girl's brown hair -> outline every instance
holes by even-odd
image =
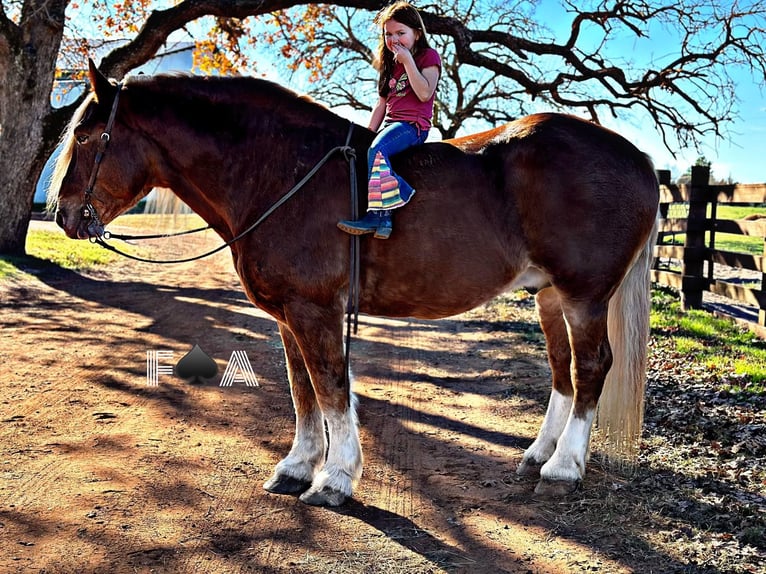
[[[419,32],[413,51],[414,55],[430,47],[427,38],[426,30],[418,10],[408,2],[399,0],[382,9],[376,16],[374,22],[381,28],[381,36],[375,60],[375,66],[379,69],[378,92],[380,96],[385,97],[390,92],[389,81],[392,76],[395,63],[393,53],[386,48],[384,26],[390,19],[403,24]]]

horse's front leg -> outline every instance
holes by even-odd
[[[343,350],[343,304],[322,306],[307,302],[291,304],[286,310],[287,322],[299,346],[311,380],[313,391],[327,427],[329,442],[326,459],[322,468],[314,477],[311,487],[300,497],[303,502],[314,505],[335,506],[342,504],[351,494],[362,473],[362,455],[356,411],[356,403],[345,377]]]
[[[574,394],[571,408],[553,454],[540,469],[540,480],[535,491],[539,494],[558,496],[571,492],[578,486],[584,476],[592,424],[607,372],[612,365],[612,356],[607,333],[607,303],[575,303],[562,301],[562,307],[567,324],[572,353],[572,366]]]
[[[293,334],[285,324],[278,323],[285,352],[289,382],[296,420],[295,434],[291,450],[287,456],[277,464],[274,474],[263,486],[267,491],[279,494],[294,494],[301,493],[309,489],[324,460],[326,448],[324,422],[300,348]]]

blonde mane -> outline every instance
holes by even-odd
[[[95,96],[91,93],[85,99],[75,112],[63,133],[57,146],[58,153],[53,170],[49,179],[46,191],[46,210],[51,213],[55,211],[58,201],[58,194],[71,162],[75,144],[74,133],[74,129],[81,119],[85,109]]]
[[[147,197],[145,202],[144,213],[150,214],[167,215],[175,215],[192,213],[192,210],[180,199],[175,194],[170,188],[161,188],[155,187]]]

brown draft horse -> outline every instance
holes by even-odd
[[[555,495],[569,492],[584,476],[591,428],[599,404],[598,421],[614,444],[634,445],[641,426],[649,311],[649,273],[658,203],[658,186],[650,160],[624,138],[591,123],[569,116],[551,113],[534,115],[477,135],[417,147],[394,159],[394,167],[419,191],[410,204],[396,212],[395,232],[390,240],[361,239],[361,312],[388,317],[440,318],[464,312],[509,289],[524,286],[538,290],[536,300],[552,371],[552,393],[540,434],[524,455],[517,472],[540,474],[537,491]],[[52,201],[57,200],[57,222],[72,239],[103,234],[103,226],[136,203],[154,187],[169,188],[227,240],[247,228],[333,148],[345,142],[350,124],[324,107],[272,83],[257,79],[158,75],[131,77],[119,86],[109,81],[91,65],[90,77],[94,92],[74,116],[51,188]],[[296,416],[293,446],[264,486],[269,492],[298,494],[306,504],[338,505],[347,500],[363,470],[355,401],[344,376],[343,321],[349,290],[349,238],[335,224],[350,214],[348,162],[338,153],[303,188],[252,232],[230,246],[235,266],[249,299],[279,322]],[[84,194],[106,124],[112,135],[91,193]],[[362,157],[375,134],[357,126],[350,143]],[[95,208],[101,221],[83,212],[84,206]],[[365,169],[359,170],[360,189],[365,189]]]

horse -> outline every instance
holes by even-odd
[[[517,472],[537,479],[536,493],[563,498],[583,481],[594,418],[619,457],[630,457],[640,433],[647,354],[651,264],[657,224],[658,186],[651,160],[623,137],[594,123],[565,114],[540,113],[470,136],[420,145],[392,158],[394,169],[418,190],[409,204],[395,212],[395,232],[386,242],[366,237],[359,242],[358,310],[368,315],[436,319],[465,312],[512,288],[533,290],[552,375],[550,400],[539,433],[517,464]],[[70,238],[102,237],[105,225],[130,208],[155,187],[168,188],[200,216],[230,245],[234,266],[249,300],[276,320],[283,345],[296,422],[292,446],[263,486],[270,493],[297,495],[303,503],[335,507],[347,501],[361,477],[363,458],[358,429],[357,404],[344,367],[344,322],[351,285],[349,237],[335,226],[350,213],[348,156],[333,154],[316,170],[328,150],[344,145],[364,155],[375,134],[342,118],[324,106],[275,83],[250,77],[134,76],[117,85],[90,63],[91,92],[71,119],[49,191],[57,221]],[[254,230],[243,233],[314,167],[317,173]],[[366,190],[366,174],[359,170],[357,184]],[[366,197],[358,198],[358,209],[366,208]]]

